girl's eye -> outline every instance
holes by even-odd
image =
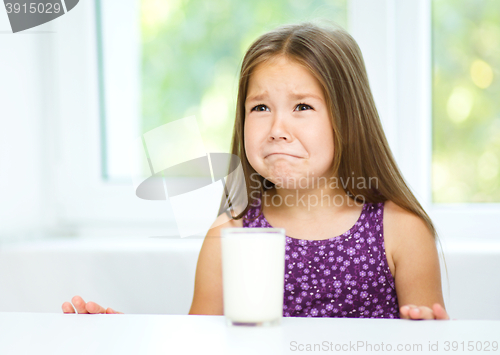
[[[268,110],[268,108],[266,105],[260,104],[251,109],[251,111],[259,111],[263,112]],[[296,106],[296,110],[298,111],[302,111],[310,109],[314,109],[309,105],[305,104],[299,104]]]
[[[267,107],[265,105],[261,104],[259,105],[258,105],[252,108],[251,111],[266,111]]]
[[[304,111],[302,110],[312,109],[312,107],[306,104],[298,104],[296,108],[298,108],[298,111]]]

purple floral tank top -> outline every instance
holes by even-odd
[[[283,317],[337,317],[360,318],[400,318],[394,279],[390,271],[386,257],[383,234],[383,217],[384,203],[367,203],[363,207],[360,217],[350,230],[341,235],[323,240],[309,240],[293,238],[286,236]],[[262,214],[253,221],[249,220],[257,216],[259,207],[252,205],[243,219],[243,227],[252,228],[273,228]]]

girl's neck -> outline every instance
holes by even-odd
[[[286,189],[274,187],[268,190],[265,190],[262,199],[263,209],[270,210],[277,214],[285,214],[291,218],[308,219],[319,219],[341,213],[349,210],[362,208],[363,203],[354,201],[354,199],[350,198],[343,189],[320,188],[310,189]]]

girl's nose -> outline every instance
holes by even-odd
[[[277,114],[273,119],[272,127],[271,128],[269,138],[270,141],[280,141],[278,140],[290,141],[291,139],[291,135],[289,131],[285,122],[286,118],[282,116],[280,118]]]

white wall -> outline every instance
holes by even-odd
[[[41,236],[42,227],[46,225],[44,199],[50,192],[43,188],[47,182],[45,160],[49,143],[45,134],[48,128],[45,123],[50,97],[46,84],[50,77],[52,68],[47,63],[47,48],[51,34],[42,31],[48,31],[47,26],[41,26],[32,32],[13,35],[11,31],[6,12],[0,10],[0,178],[0,240],[35,238]]]
[[[72,296],[79,295],[86,301],[92,301],[125,313],[154,314],[187,314],[191,304],[194,287],[194,278],[197,258],[203,239],[155,238],[124,238],[67,239],[36,241],[25,243],[0,246],[0,312],[37,312],[60,313],[62,302],[71,301]]]

